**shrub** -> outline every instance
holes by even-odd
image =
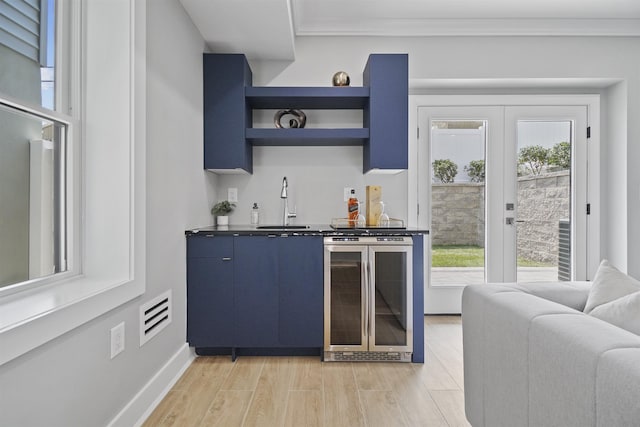
[[[435,177],[439,179],[441,183],[453,183],[454,179],[457,174],[457,166],[454,162],[449,159],[440,159],[433,162],[433,172]]]
[[[551,165],[557,166],[563,169],[569,169],[571,164],[571,146],[569,142],[564,141],[556,144],[549,150],[548,162]]]
[[[521,148],[519,152],[518,163],[521,165],[525,165],[533,175],[540,175],[545,165],[547,164],[549,155],[549,150],[539,145],[532,146],[528,146]]]
[[[464,166],[464,170],[470,178],[472,182],[485,182],[485,160],[471,160],[467,166]]]

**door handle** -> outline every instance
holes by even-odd
[[[505,221],[506,225],[513,225],[516,223],[523,223],[527,221],[523,220],[516,220],[512,217],[506,217]]]

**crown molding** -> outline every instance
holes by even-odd
[[[296,36],[372,36],[405,37],[454,36],[593,36],[636,37],[640,36],[640,19],[549,19],[545,18],[523,19],[504,18],[490,19],[388,19],[380,20],[367,18],[355,20],[339,19],[319,21],[307,23],[302,20],[296,21]]]

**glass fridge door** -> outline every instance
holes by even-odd
[[[370,298],[371,312],[370,351],[389,351],[408,352],[412,351],[413,338],[412,334],[413,326],[412,307],[413,303],[412,294],[412,246],[370,246],[370,275],[371,287]]]
[[[367,250],[366,246],[346,246],[333,245],[325,247],[325,287],[324,292],[325,304],[325,339],[325,351],[367,351],[367,339],[365,329],[367,314],[366,302],[368,293],[365,288],[365,271]]]

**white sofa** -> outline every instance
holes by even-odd
[[[467,418],[474,427],[496,427],[541,426],[576,427],[597,426],[601,427],[640,426],[640,336],[583,313],[590,289],[590,282],[560,282],[540,284],[471,285],[465,288],[462,298],[462,320],[463,330],[465,409]]]

